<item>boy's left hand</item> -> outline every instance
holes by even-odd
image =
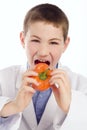
[[[64,70],[60,69],[55,69],[51,74],[52,78],[51,76],[50,82],[51,86],[53,92],[58,105],[59,105],[62,110],[66,113],[68,112],[71,100],[71,88],[69,79],[67,74]],[[58,88],[56,85],[54,84],[58,84]]]

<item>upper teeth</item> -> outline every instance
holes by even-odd
[[[41,60],[38,61],[42,62],[46,62],[46,60],[39,59]]]

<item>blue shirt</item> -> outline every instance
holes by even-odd
[[[38,124],[40,120],[45,109],[45,107],[50,96],[52,91],[51,88],[45,91],[41,91],[43,92],[36,91],[36,92],[33,97],[33,102],[36,116],[37,122]]]

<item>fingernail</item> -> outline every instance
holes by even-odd
[[[55,83],[55,85],[58,89],[59,87],[58,83]]]

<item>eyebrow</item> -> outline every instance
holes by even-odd
[[[34,35],[30,36],[33,37],[40,39],[38,36]]]
[[[57,38],[51,38],[53,39],[49,39],[49,41],[58,40],[56,41],[61,41],[61,39]],[[41,38],[35,35],[30,36],[33,37],[40,39]]]
[[[48,41],[50,41],[54,40],[61,41],[61,39],[57,38],[53,38]]]

